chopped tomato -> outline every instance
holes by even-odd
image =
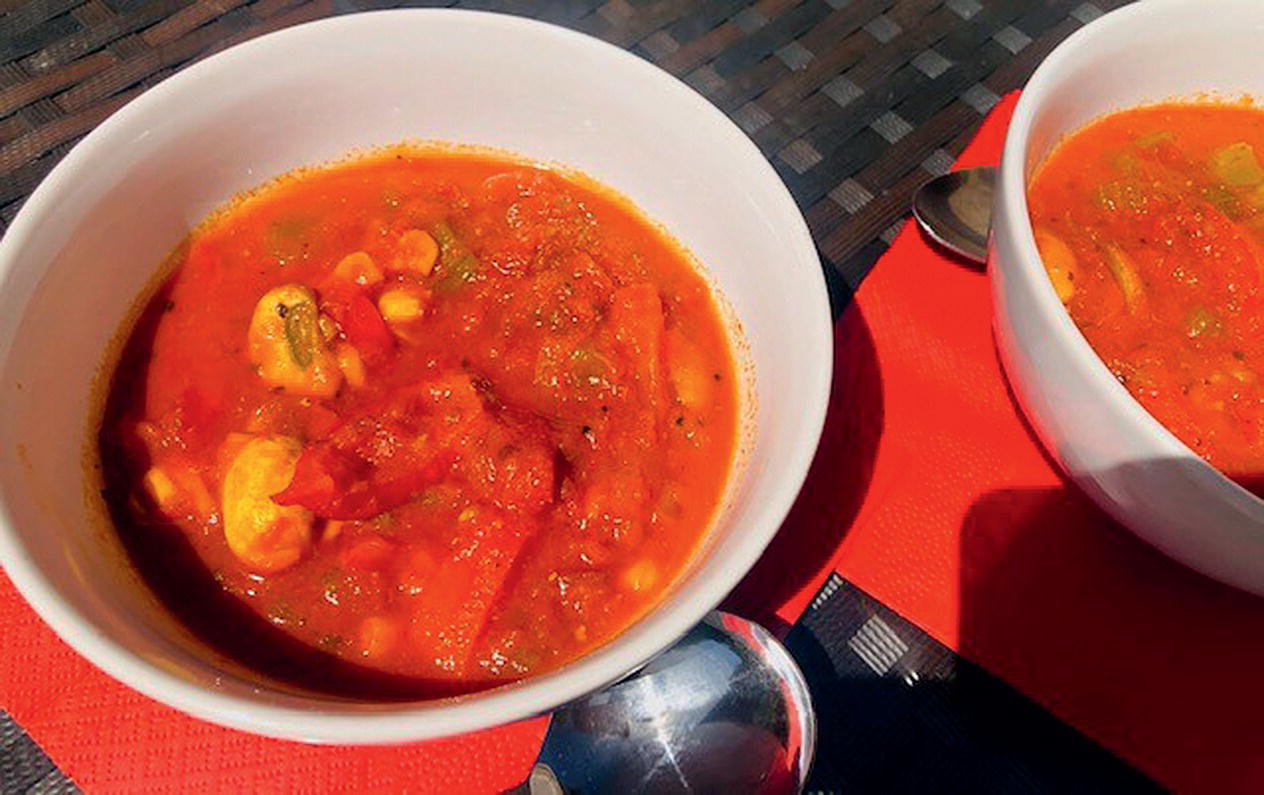
[[[358,289],[339,284],[327,291],[322,306],[340,326],[349,343],[357,349],[365,364],[371,367],[382,364],[390,355],[395,345],[395,339],[373,302]]]
[[[471,667],[475,646],[506,583],[514,563],[527,539],[523,526],[485,509],[468,516],[458,523],[452,534],[453,557],[433,567],[423,576],[424,586],[412,602],[413,629],[411,640],[421,659],[432,666],[432,675],[462,677],[478,674]]]
[[[424,440],[415,429],[404,424],[363,417],[337,430],[330,439],[307,445],[299,458],[293,479],[288,487],[272,497],[280,505],[301,505],[320,517],[339,520],[368,519],[402,505],[427,486],[440,481],[451,467],[455,457],[448,449],[424,449]]]
[[[377,536],[373,536],[363,540],[356,541],[341,552],[339,556],[340,562],[347,567],[359,569],[377,569],[383,567],[397,551],[397,546]]]

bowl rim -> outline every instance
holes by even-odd
[[[1048,95],[1055,90],[1065,71],[1076,63],[1081,51],[1103,40],[1110,41],[1134,27],[1138,19],[1176,12],[1189,12],[1197,5],[1184,0],[1147,0],[1116,9],[1078,29],[1057,46],[1037,68],[1020,95],[1006,133],[1000,168],[993,229],[1002,218],[1019,253],[1014,266],[1035,285],[1033,302],[1044,326],[1056,332],[1058,343],[1073,357],[1076,366],[1091,380],[1098,395],[1103,394],[1124,413],[1130,426],[1149,437],[1154,449],[1166,457],[1194,462],[1213,474],[1217,485],[1236,503],[1249,506],[1253,512],[1264,512],[1264,501],[1197,454],[1148,411],[1109,370],[1070,315],[1044,271],[1036,244],[1027,201],[1026,163],[1033,123]],[[1260,11],[1254,0],[1221,0],[1224,5]]]
[[[803,420],[791,454],[778,467],[780,481],[773,498],[752,507],[744,524],[756,530],[737,537],[722,565],[699,566],[688,583],[608,643],[554,671],[467,697],[393,705],[353,702],[358,707],[384,706],[383,711],[342,712],[335,698],[305,707],[265,703],[214,690],[166,671],[105,634],[64,598],[21,544],[7,500],[0,498],[0,563],[21,595],[62,640],[112,678],[155,700],[212,723],[265,736],[314,743],[380,744],[448,737],[534,717],[621,678],[669,646],[715,607],[751,568],[780,527],[804,482],[819,443],[832,386],[833,340],[828,294],[818,253],[801,212],[786,187],[759,149],[727,116],[679,78],[617,46],[569,28],[513,15],[456,9],[390,9],[331,17],[272,32],[236,45],[185,68],[124,105],[77,143],[32,192],[0,243],[0,281],[12,272],[18,255],[38,233],[39,220],[58,196],[72,189],[78,173],[102,156],[123,121],[195,88],[244,56],[303,36],[324,35],[336,28],[344,35],[359,35],[388,24],[470,24],[588,50],[603,59],[619,63],[646,82],[654,82],[716,121],[715,133],[764,176],[765,203],[792,227],[786,230],[794,245],[792,261],[815,264],[816,280],[807,277],[802,312],[819,344],[819,360],[806,369],[808,379],[797,385]]]

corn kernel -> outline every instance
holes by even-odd
[[[381,282],[384,277],[381,270],[367,253],[362,251],[357,251],[342,258],[335,267],[333,273],[338,278],[364,286],[370,286]]]
[[[424,275],[429,275],[432,271],[437,260],[439,251],[437,243],[429,233],[418,229],[413,229],[405,232],[401,235],[393,264],[396,270],[412,270]]]
[[[157,467],[151,467],[143,478],[143,485],[150,496],[159,507],[168,508],[174,500],[177,492],[175,484],[165,471]]]
[[[346,522],[338,520],[328,520],[325,524],[322,536],[322,541],[332,541],[338,537],[345,527]]]
[[[216,503],[202,478],[196,471],[190,470],[175,473],[180,487],[188,496],[196,513],[203,518],[208,517],[216,511]]]
[[[677,398],[687,408],[696,410],[704,408],[712,399],[714,381],[708,369],[706,360],[698,346],[686,338],[684,334],[677,329],[672,329],[664,336],[668,367],[668,374]]]
[[[652,588],[657,578],[657,568],[653,561],[646,559],[642,559],[633,564],[622,573],[621,581],[625,589],[639,592]]]
[[[1034,232],[1038,251],[1057,294],[1063,303],[1070,301],[1075,291],[1075,281],[1077,269],[1076,257],[1068,245],[1063,240],[1047,230],[1038,228]]]
[[[415,290],[411,290],[405,287],[387,289],[383,292],[378,301],[378,309],[384,319],[391,324],[406,323],[420,318],[423,312],[422,294]]]
[[[380,616],[370,616],[362,622],[359,633],[359,648],[362,656],[370,658],[380,657],[390,651],[394,646],[399,634],[399,627],[390,619]]]
[[[353,346],[345,344],[339,346],[335,352],[338,365],[349,385],[356,388],[363,387],[366,382],[366,375],[364,363],[357,350]]]

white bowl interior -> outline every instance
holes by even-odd
[[[0,422],[0,467],[3,510],[0,545],[5,567],[25,596],[63,637],[106,671],[150,695],[210,720],[267,734],[315,741],[377,742],[424,738],[492,725],[543,711],[626,673],[683,632],[721,599],[759,555],[796,495],[819,436],[830,382],[830,320],[818,258],[800,214],[766,160],[720,113],[683,85],[628,53],[564,30],[509,17],[464,12],[396,11],[337,18],[271,35],[198,64],[142,96],[85,139],[35,192],[0,246],[0,388],[5,408]],[[559,672],[488,693],[451,701],[404,705],[372,705],[337,701],[275,687],[206,651],[162,613],[124,565],[113,534],[101,529],[81,474],[94,374],[110,339],[162,259],[206,213],[236,193],[293,168],[336,158],[356,149],[417,138],[478,143],[576,167],[626,195],[666,227],[703,262],[744,327],[759,419],[747,441],[749,463],[734,484],[728,509],[686,574],[660,607],[614,642]]]
[[[1111,13],[1067,39],[1039,68],[1021,98],[1008,134],[994,214],[994,268],[998,345],[1015,390],[1046,446],[1093,497],[1135,532],[1171,556],[1207,574],[1246,589],[1264,593],[1264,504],[1199,458],[1139,405],[1099,360],[1059,302],[1040,262],[1030,225],[1025,193],[1030,176],[1062,138],[1106,113],[1167,99],[1232,98],[1264,95],[1264,5],[1254,0],[1224,0],[1213,5],[1181,0],[1150,0]]]

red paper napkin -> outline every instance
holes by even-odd
[[[1264,662],[1264,601],[1216,584],[1173,564],[1116,526],[1057,474],[1026,427],[1005,386],[991,342],[988,280],[935,252],[909,224],[867,280],[836,328],[836,390],[820,453],[800,499],[766,556],[728,602],[730,607],[773,623],[793,621],[832,568],[1162,782],[1180,791],[1257,792],[1264,782],[1264,692],[1256,683]],[[54,637],[0,575],[0,701],[65,771],[89,792],[406,791],[478,792],[508,787],[524,777],[546,727],[543,719],[444,741],[377,748],[316,747],[259,738],[196,721],[136,694],[97,671]],[[996,163],[1015,96],[996,108],[960,160],[962,166]]]
[[[849,460],[840,475],[814,471],[807,494],[836,495],[861,506],[831,565],[850,580],[940,640],[1014,686],[1168,787],[1185,792],[1264,792],[1264,600],[1213,582],[1167,559],[1117,525],[1063,478],[1044,454],[1009,392],[993,348],[989,279],[936,251],[910,222],[862,286],[838,327],[845,417],[826,444],[851,444],[872,460],[869,466]],[[959,162],[960,167],[996,164],[1016,95],[997,106]],[[798,615],[813,591],[807,587],[779,609],[785,621]]]
[[[249,792],[488,792],[510,787],[525,778],[547,724],[542,719],[442,741],[398,746],[358,747],[313,746],[261,738],[197,721],[134,692],[106,676],[62,643],[23,602],[8,579],[0,575],[0,702],[73,780],[88,792],[244,793]]]

